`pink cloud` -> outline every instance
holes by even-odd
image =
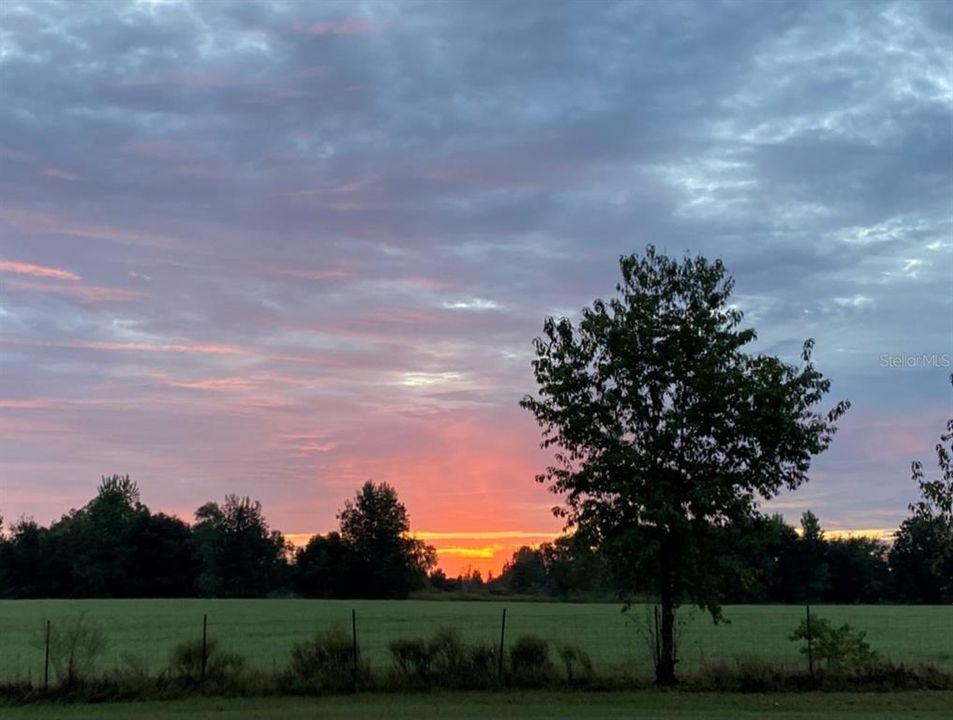
[[[57,234],[88,239],[103,240],[125,245],[160,246],[168,247],[181,245],[180,241],[170,237],[112,226],[91,223],[77,222],[59,217],[52,214],[34,211],[29,209],[0,205],[0,219],[10,223],[25,232]]]
[[[81,303],[88,304],[104,302],[127,301],[133,300],[143,296],[143,293],[124,289],[87,285],[78,285],[64,286],[25,281],[15,280],[7,283],[7,288],[13,290],[66,296]]]
[[[42,170],[41,174],[44,176],[70,181],[78,181],[82,179],[79,175],[63,169],[53,167]]]
[[[50,278],[64,280],[81,280],[80,276],[66,270],[53,267],[15,261],[0,261],[0,272],[8,272],[17,274],[30,275],[35,277]]]
[[[0,399],[0,409],[46,409],[54,406],[55,402],[49,399],[41,398],[37,399],[24,399],[20,400],[6,399]]]
[[[361,18],[342,18],[342,19],[318,21],[307,23],[297,21],[291,26],[295,32],[318,36],[366,36],[380,29],[380,25]]]
[[[44,341],[4,337],[0,336],[0,342],[16,345],[27,346],[125,352],[159,352],[193,354],[226,355],[246,355],[250,352],[243,348],[231,345],[208,343],[192,343],[188,342],[168,343],[123,342],[107,341]]]

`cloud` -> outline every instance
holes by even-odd
[[[9,290],[65,296],[82,303],[124,302],[134,300],[144,296],[140,292],[117,288],[87,285],[53,285],[46,283],[14,280],[6,283],[5,287]]]
[[[42,171],[42,175],[46,177],[50,177],[62,180],[73,181],[78,181],[82,179],[81,177],[69,171],[58,168],[46,168]]]
[[[334,35],[341,36],[362,36],[370,34],[379,30],[380,26],[373,22],[360,18],[344,18],[333,20],[321,20],[310,22],[295,21],[292,25],[292,29],[296,32],[316,36]]]
[[[243,355],[249,353],[246,349],[230,345],[182,342],[164,343],[67,340],[60,341],[50,340],[34,340],[12,337],[4,337],[4,342],[14,345],[55,348],[65,348],[114,352],[147,352],[222,355]]]
[[[63,269],[29,263],[13,261],[6,261],[0,260],[0,272],[6,272],[33,276],[43,278],[50,278],[64,280],[81,280],[80,276]]]
[[[510,3],[504,17],[493,4],[326,1],[318,11],[297,3],[122,3],[105,15],[92,3],[42,4],[6,1],[0,120],[3,351],[0,398],[62,398],[42,412],[7,410],[23,432],[0,445],[5,496],[25,499],[4,512],[49,518],[86,501],[106,463],[134,474],[155,507],[189,508],[233,490],[261,498],[274,526],[294,530],[334,527],[334,511],[368,477],[397,484],[417,527],[449,532],[560,529],[549,508],[560,500],[532,481],[544,463],[537,429],[516,402],[533,389],[532,342],[547,315],[568,315],[615,290],[618,257],[654,243],[669,254],[698,253],[723,259],[736,280],[736,301],[760,335],[753,349],[795,359],[804,338],[815,337],[817,366],[833,380],[833,395],[855,401],[830,452],[813,463],[811,493],[795,494],[791,511],[809,504],[833,527],[886,527],[901,521],[915,490],[906,475],[911,457],[928,457],[948,408],[943,368],[881,368],[881,354],[938,352],[949,345],[949,279],[953,270],[949,52],[953,15],[945,3],[651,3],[607,2]],[[508,545],[482,568],[488,569],[524,538],[446,539],[447,547]],[[872,417],[909,419],[861,429]]]

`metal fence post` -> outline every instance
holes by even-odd
[[[352,608],[352,666],[354,689],[357,690],[359,673],[358,666],[359,661],[358,654],[358,645],[356,623],[356,609]]]
[[[51,628],[51,621],[48,619],[46,623],[45,642],[44,671],[44,690],[48,689],[49,683],[50,648]]]
[[[503,681],[504,659],[504,646],[506,622],[506,608],[503,608],[502,615],[498,662],[498,678],[501,683]]]
[[[203,617],[202,645],[201,652],[201,671],[200,682],[202,687],[204,688],[206,676],[208,657],[207,628],[207,612]]]
[[[806,604],[806,622],[807,640],[809,669],[809,673],[812,679],[815,677],[814,668],[813,645],[811,617],[810,606]]]

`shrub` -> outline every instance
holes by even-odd
[[[847,624],[835,628],[829,620],[818,617],[812,617],[808,626],[808,619],[802,620],[799,625],[789,637],[791,641],[803,641],[800,652],[806,655],[811,651],[816,660],[825,663],[827,669],[837,672],[857,673],[870,668],[880,662],[880,657],[865,640],[866,633],[858,630]],[[808,641],[809,637],[811,642],[809,648]]]
[[[237,653],[225,650],[216,639],[209,638],[205,644],[203,658],[203,641],[199,638],[180,643],[174,647],[170,656],[170,671],[175,680],[188,686],[198,686],[204,683],[211,686],[220,687],[239,679],[245,669],[245,658]]]
[[[343,630],[335,629],[317,635],[314,639],[297,644],[293,647],[291,657],[291,669],[294,676],[314,689],[322,691],[341,691],[354,689],[369,677],[369,668],[365,665],[355,661],[354,653],[353,638]]]
[[[518,638],[511,646],[509,650],[510,667],[514,683],[518,685],[538,686],[545,683],[550,677],[552,673],[552,667],[549,656],[549,647],[546,641],[531,635],[525,635]]]
[[[593,674],[593,667],[591,659],[589,655],[577,645],[573,644],[562,644],[557,647],[557,653],[562,661],[564,666],[567,682],[571,683],[579,681],[587,681],[591,679]]]

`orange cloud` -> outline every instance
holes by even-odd
[[[219,391],[244,390],[250,388],[253,384],[250,380],[240,377],[223,377],[187,382],[168,381],[166,384],[173,387],[198,390]]]
[[[552,539],[557,535],[551,531],[534,532],[513,530],[514,531],[462,531],[458,532],[438,531],[416,531],[411,534],[418,539],[428,541],[435,541],[451,539],[462,540],[539,540],[544,541]]]
[[[442,557],[447,555],[458,556],[462,558],[472,559],[476,558],[483,559],[492,559],[506,546],[497,544],[495,545],[480,547],[463,547],[449,546],[437,548],[438,556]]]
[[[830,540],[842,540],[858,538],[863,538],[888,542],[893,540],[897,531],[896,529],[874,528],[846,529],[830,530],[823,527],[823,532],[825,537]],[[803,529],[797,526],[794,531],[799,535],[803,535]]]
[[[0,261],[0,272],[8,272],[18,274],[30,275],[35,277],[39,277],[66,280],[81,280],[80,276],[68,271],[58,268],[28,263],[13,261]]]

